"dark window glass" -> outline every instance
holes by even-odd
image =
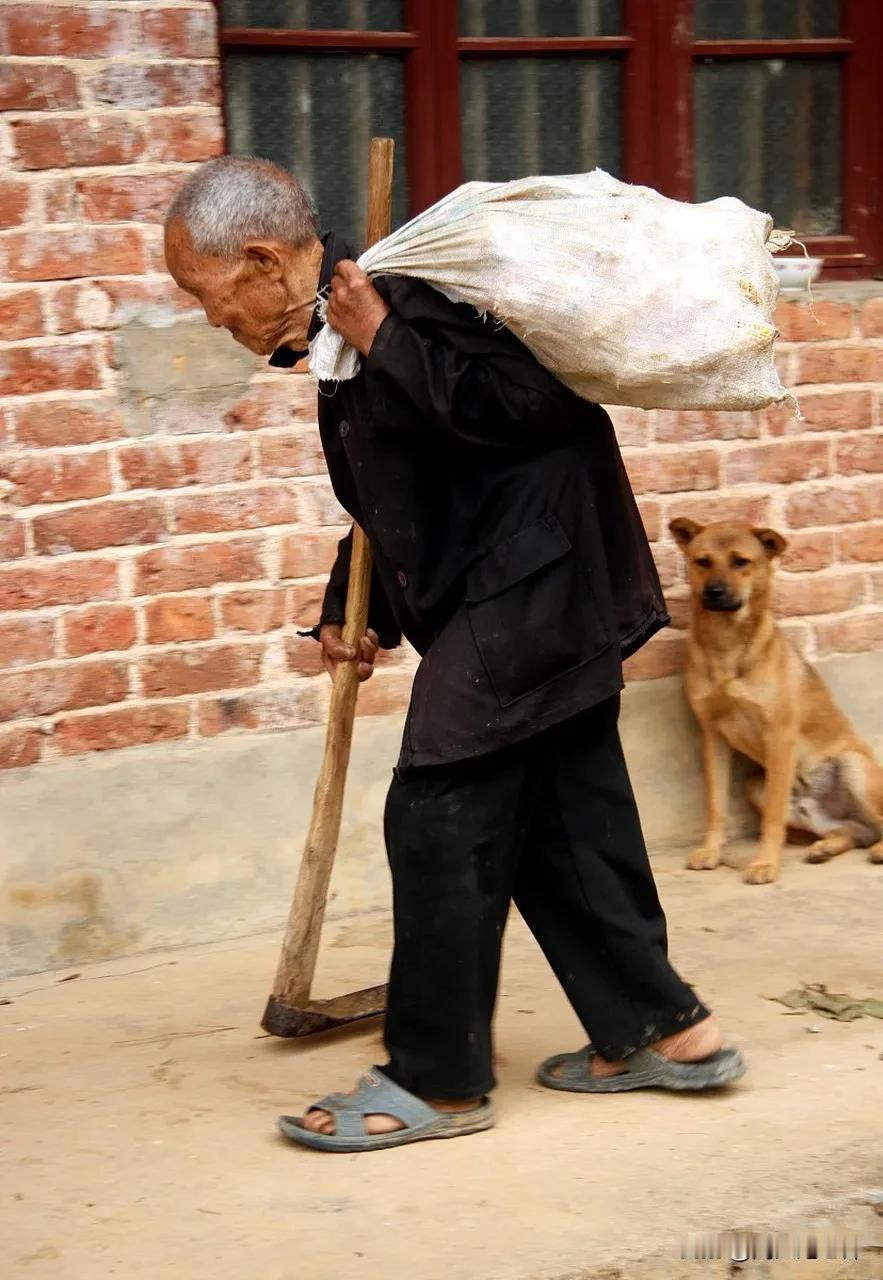
[[[771,38],[786,39],[835,37],[840,34],[840,0],[694,0],[694,34],[696,39],[762,39]],[[880,0],[870,0],[872,4]]]
[[[804,235],[838,233],[841,228],[841,64],[833,58],[705,62],[695,67],[695,146],[696,200],[703,201],[722,195],[735,195],[751,205],[771,213],[779,226],[793,228]]]
[[[620,168],[620,66],[616,58],[571,56],[464,58],[460,66],[464,179],[499,181],[539,174],[584,172],[598,165],[617,175]]]
[[[460,33],[467,36],[581,36],[616,35],[620,33],[620,0],[459,0]]]
[[[404,21],[402,0],[221,0],[220,10],[222,26],[289,29],[307,29],[402,30]]]
[[[363,54],[282,54],[230,53],[225,60],[225,87],[227,106],[229,151],[239,154],[255,154],[271,160],[298,175],[315,199],[323,229],[336,229],[357,247],[364,243],[369,146],[372,135],[392,136],[396,142],[393,226],[406,220],[407,171],[404,137],[404,91],[402,59],[398,56]]]

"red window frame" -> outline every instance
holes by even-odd
[[[419,212],[462,181],[459,69],[461,58],[567,54],[610,54],[622,59],[621,108],[623,176],[627,181],[653,186],[675,199],[693,200],[693,67],[698,60],[834,56],[843,60],[842,234],[805,239],[809,252],[825,259],[825,274],[845,278],[871,274],[883,261],[883,95],[879,91],[877,65],[883,56],[883,0],[841,0],[842,32],[838,38],[782,40],[695,40],[692,28],[693,0],[621,0],[622,35],[593,37],[471,37],[458,34],[458,0],[405,0],[405,31],[301,30],[220,27],[221,50],[259,48],[264,51],[369,52],[404,55],[410,213]]]

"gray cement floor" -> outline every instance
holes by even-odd
[[[730,868],[702,876],[680,870],[680,857],[664,856],[655,864],[670,923],[674,958],[749,1057],[751,1072],[732,1092],[694,1098],[643,1093],[601,1098],[555,1095],[532,1084],[532,1068],[541,1055],[580,1044],[580,1031],[527,933],[516,923],[509,932],[498,1023],[500,1121],[494,1131],[454,1141],[360,1156],[324,1156],[289,1147],[274,1135],[273,1119],[331,1089],[350,1087],[358,1071],[382,1055],[377,1030],[302,1044],[262,1039],[257,1024],[275,965],[278,938],[268,936],[87,967],[70,982],[65,971],[14,980],[0,992],[0,1052],[2,1276],[40,1280],[145,1280],[167,1275],[188,1280],[554,1280],[632,1280],[735,1275],[738,1267],[678,1262],[679,1241],[686,1233],[744,1228],[795,1232],[841,1226],[859,1232],[869,1249],[859,1263],[774,1266],[764,1276],[862,1279],[883,1276],[883,1221],[867,1205],[883,1184],[881,1164],[883,1021],[836,1022],[794,1015],[766,999],[806,979],[858,995],[881,994],[880,930],[883,872],[856,856],[822,867],[806,866],[794,850],[778,886],[747,888]],[[387,922],[370,916],[336,926],[323,957],[322,989],[328,994],[383,979],[389,941]]]

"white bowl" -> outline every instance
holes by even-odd
[[[824,259],[800,256],[801,257],[773,258],[773,264],[779,278],[781,292],[800,292],[806,290],[808,285],[816,281],[821,272]]]

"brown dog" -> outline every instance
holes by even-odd
[[[697,870],[717,867],[725,842],[731,747],[763,767],[766,777],[749,785],[749,798],[762,815],[760,849],[744,875],[749,884],[775,881],[788,827],[816,836],[806,860],[819,863],[853,848],[868,848],[873,862],[883,862],[883,769],[833,701],[824,683],[777,627],[770,607],[775,563],[787,544],[774,530],[719,523],[702,526],[683,518],[672,521],[669,528],[687,558],[692,604],[686,683],[689,702],[702,728],[709,825],[704,845],[690,856],[687,866]]]

